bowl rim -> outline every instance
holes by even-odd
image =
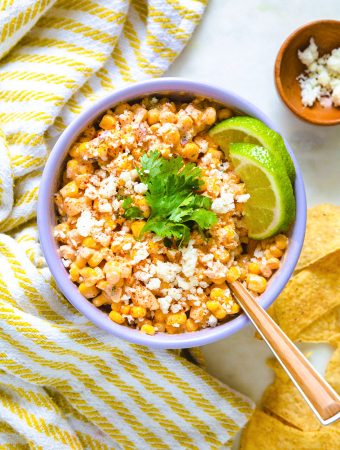
[[[222,325],[212,328],[207,328],[196,332],[171,335],[164,333],[158,333],[153,336],[141,333],[140,331],[116,324],[108,318],[107,314],[102,312],[80,294],[74,283],[68,278],[68,274],[57,252],[57,245],[52,233],[54,204],[53,206],[54,185],[58,176],[56,169],[62,164],[70,145],[83,129],[97,117],[111,107],[121,102],[135,99],[146,95],[182,92],[195,95],[208,97],[258,118],[277,131],[277,128],[268,117],[253,104],[236,94],[228,90],[202,82],[179,78],[166,77],[139,82],[118,90],[105,96],[81,113],[63,132],[53,147],[45,166],[40,185],[37,209],[37,219],[40,242],[48,266],[58,286],[70,303],[99,328],[119,338],[125,339],[133,343],[157,349],[163,349],[186,348],[208,344],[229,336],[243,328],[249,321],[244,314]],[[265,293],[261,295],[260,303],[265,309],[276,299],[288,281],[296,265],[303,245],[306,223],[306,199],[304,185],[301,172],[293,152],[286,141],[287,148],[292,157],[296,172],[295,188],[296,208],[296,218],[291,230],[290,243],[287,250],[284,263],[271,280]]]
[[[297,117],[308,123],[316,125],[325,126],[332,126],[340,124],[340,118],[332,120],[326,120],[315,118],[308,118],[302,113],[297,109],[294,106],[290,101],[284,90],[281,78],[281,71],[282,61],[284,54],[289,46],[300,32],[311,27],[322,23],[326,24],[334,23],[338,24],[340,30],[340,21],[333,19],[323,19],[309,22],[299,27],[290,33],[286,38],[281,45],[277,54],[274,66],[274,76],[276,88],[281,98],[290,111],[294,113]]]

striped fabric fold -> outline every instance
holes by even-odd
[[[35,219],[37,198],[41,173],[50,148],[63,130],[82,110],[107,93],[135,81],[161,75],[186,45],[205,9],[205,0],[60,0],[3,0],[0,4],[0,192],[0,357],[0,449],[216,449],[233,438],[252,412],[251,402],[210,376],[203,368],[188,361],[176,351],[155,351],[119,340],[99,330],[69,304],[58,290],[41,253]],[[196,350],[194,355],[198,361],[201,354]]]

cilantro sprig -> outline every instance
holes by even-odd
[[[187,243],[190,237],[190,231],[195,225],[202,234],[218,221],[215,213],[211,211],[211,201],[208,197],[198,194],[198,190],[203,183],[201,169],[192,163],[184,164],[183,159],[179,157],[168,160],[160,156],[158,150],[142,156],[139,172],[140,180],[148,186],[146,199],[151,211],[150,217],[142,230],[141,235],[150,231],[162,237],[175,239],[179,244]]]

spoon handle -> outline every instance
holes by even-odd
[[[275,356],[278,360],[317,417],[324,426],[334,422],[340,418],[340,398],[333,388],[321,377],[311,364],[287,336],[259,304],[256,300],[240,282],[234,282],[229,285],[237,299],[245,312],[272,351]]]

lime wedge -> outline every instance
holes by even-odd
[[[259,120],[248,116],[236,116],[219,123],[210,130],[209,134],[226,154],[228,154],[230,144],[240,142],[256,144],[275,151],[283,161],[287,173],[292,183],[294,182],[295,176],[295,170],[293,162],[289,153],[280,134],[271,129]]]
[[[229,155],[237,173],[245,185],[250,197],[245,206],[245,219],[248,230],[249,237],[256,239],[262,239],[270,237],[281,231],[285,231],[295,218],[295,200],[293,190],[282,160],[278,157],[277,153],[270,149],[259,146],[255,144],[241,143],[230,144]]]

